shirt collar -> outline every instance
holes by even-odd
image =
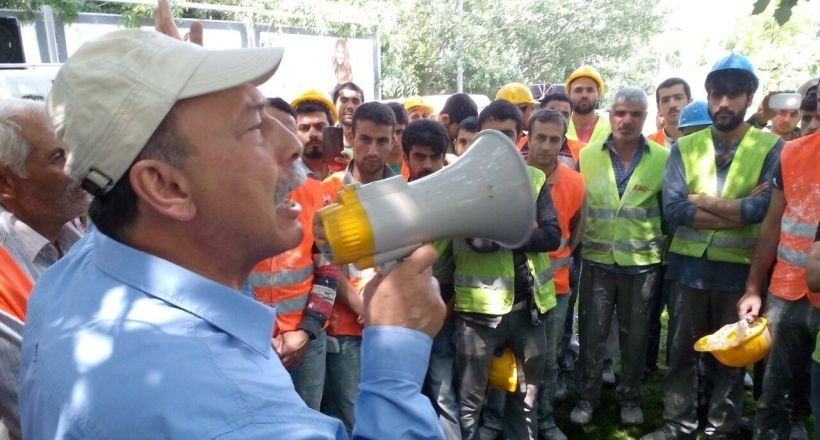
[[[94,264],[111,277],[178,308],[184,310],[243,342],[267,358],[272,352],[270,339],[273,331],[275,316],[275,309],[254,300],[247,283],[240,292],[201,276],[171,262],[120,243],[99,232],[94,232]]]
[[[353,176],[353,172],[355,165],[354,160],[351,160],[346,168],[344,182],[345,184],[358,183]],[[396,175],[388,165],[385,165],[383,169],[383,175],[382,180]]]
[[[612,136],[611,132],[607,137],[601,148],[610,150],[610,151],[614,152]],[[643,152],[650,152],[649,144],[646,137],[642,133],[640,139]]]

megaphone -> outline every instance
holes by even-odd
[[[472,146],[458,161],[437,172],[408,184],[400,175],[363,185],[355,184],[344,187],[337,195],[337,203],[319,210],[314,219],[315,242],[331,263],[339,265],[352,263],[360,270],[404,258],[423,243],[449,238],[472,237],[492,240],[507,248],[517,248],[529,240],[535,220],[535,202],[529,171],[520,154],[507,136],[496,130],[483,130],[476,137]]]

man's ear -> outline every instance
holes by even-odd
[[[7,206],[7,203],[14,200],[18,197],[19,187],[18,177],[6,166],[0,166],[0,202]]]
[[[196,214],[196,205],[191,193],[188,178],[182,169],[174,167],[163,161],[152,159],[145,159],[135,163],[129,171],[129,177],[132,188],[139,199],[149,207],[160,215],[180,221],[190,221]]]
[[[439,114],[437,118],[438,122],[446,128],[448,128],[450,123],[450,118],[448,114]]]

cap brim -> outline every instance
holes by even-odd
[[[283,57],[284,49],[277,47],[222,50],[210,51],[197,68],[186,85],[180,92],[178,99],[189,98],[228,89],[249,82],[255,85],[260,85],[269,79],[277,69]]]

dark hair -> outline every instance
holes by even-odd
[[[705,86],[707,93],[730,94],[741,92],[750,95],[754,95],[758,86],[758,81],[756,77],[747,71],[740,69],[723,69],[709,74],[706,79]]]
[[[539,109],[533,113],[529,120],[529,126],[531,131],[535,122],[544,123],[555,123],[561,126],[564,134],[566,134],[568,123],[567,119],[558,111],[554,109]]]
[[[802,99],[799,110],[805,112],[815,112],[817,109],[817,86],[813,86],[808,89],[804,98]]]
[[[450,122],[460,124],[465,119],[469,117],[476,117],[478,114],[477,106],[473,99],[466,93],[459,93],[453,95],[448,98],[439,114],[448,114]]]
[[[296,114],[293,107],[289,103],[283,99],[279,97],[271,97],[267,98],[268,105],[269,105],[281,111],[290,115],[295,118]]]
[[[332,100],[335,104],[338,99],[340,92],[343,90],[352,90],[356,92],[360,95],[361,101],[365,102],[364,101],[364,92],[359,86],[352,82],[345,82],[347,83],[337,84],[332,91]]]
[[[356,110],[353,115],[352,124],[352,131],[355,133],[359,121],[370,121],[376,124],[395,127],[396,119],[392,110],[385,104],[374,101],[362,104]]]
[[[540,107],[543,108],[550,102],[553,101],[567,102],[570,106],[570,111],[575,110],[572,102],[567,94],[562,92],[555,92],[543,96],[540,101]]]
[[[516,123],[516,135],[520,134],[523,128],[523,115],[520,109],[515,105],[505,100],[495,100],[482,110],[478,116],[478,120],[477,121],[479,129],[482,129],[484,123],[491,119],[499,121],[510,120],[514,120]]]
[[[689,84],[684,80],[680,78],[676,77],[672,77],[665,80],[660,83],[657,87],[655,92],[656,98],[656,105],[659,105],[660,99],[659,90],[666,88],[670,88],[676,85],[682,85],[687,99],[691,99],[691,90]]]
[[[402,148],[405,155],[409,155],[412,146],[415,145],[423,146],[432,148],[435,154],[445,154],[449,143],[449,135],[443,125],[436,121],[431,119],[419,119],[412,122],[406,127],[402,137]]]
[[[133,165],[141,160],[152,159],[160,160],[178,168],[182,167],[191,152],[190,142],[178,131],[174,109],[172,109],[161,122],[137,157],[109,192],[95,197],[89,208],[89,216],[92,221],[101,232],[118,241],[123,242],[123,231],[136,220],[138,212],[138,200],[130,183],[129,173]]]
[[[401,103],[395,102],[391,102],[386,104],[393,110],[397,124],[405,125],[408,124],[408,114],[404,107]]]
[[[329,109],[324,105],[318,102],[312,101],[304,101],[295,107],[295,113],[296,115],[312,113],[324,113],[327,119],[327,123],[330,125],[334,123],[334,120],[331,114]]]
[[[459,130],[466,130],[472,132],[478,132],[478,125],[477,116],[471,116],[464,119],[459,125]]]

